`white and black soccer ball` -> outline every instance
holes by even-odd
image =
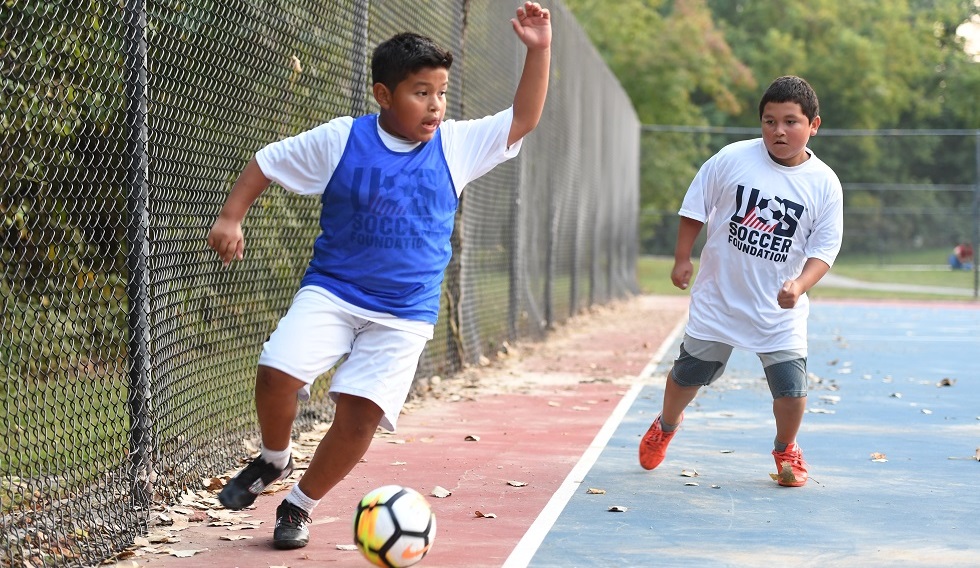
[[[357,505],[353,527],[355,544],[363,556],[372,563],[383,568],[403,568],[419,563],[431,548],[436,532],[436,520],[429,504],[423,495],[412,489],[397,485],[386,485],[367,493]]]
[[[765,204],[760,204],[758,208],[758,218],[769,225],[777,223],[782,221],[786,214],[786,206],[775,198],[769,198]]]

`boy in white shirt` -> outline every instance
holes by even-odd
[[[686,289],[692,276],[691,250],[702,227],[707,223],[707,239],[701,255],[699,273],[691,293],[690,313],[679,355],[667,377],[662,410],[641,440],[638,457],[643,468],[654,469],[663,461],[667,447],[683,420],[683,412],[701,388],[721,376],[734,347],[754,352],[760,357],[772,395],[776,429],[774,451],[778,485],[796,487],[806,484],[809,470],[796,439],[805,410],[807,390],[806,368],[809,303],[806,293],[827,273],[841,248],[843,222],[843,195],[838,176],[806,146],[810,137],[816,134],[821,122],[817,97],[810,85],[800,77],[784,76],[773,81],[758,104],[763,138],[732,143],[704,163],[688,190],[679,213],[681,217],[671,281],[677,288]]]
[[[332,377],[329,394],[336,404],[334,421],[320,443],[307,470],[278,508],[273,545],[286,550],[308,544],[310,514],[321,498],[353,469],[367,450],[379,424],[392,431],[411,386],[423,348],[432,335],[438,313],[443,273],[451,255],[450,239],[459,196],[465,185],[518,153],[524,136],[535,128],[542,114],[549,80],[551,35],[550,12],[536,3],[525,2],[510,23],[527,50],[523,71],[511,108],[478,120],[444,120],[452,54],[421,35],[402,32],[377,46],[372,57],[373,93],[381,112],[357,118],[342,117],[261,149],[240,174],[207,238],[224,263],[243,259],[244,242],[241,224],[249,207],[272,181],[295,193],[321,195],[320,235],[314,244],[313,258],[288,311],[263,347],[259,361],[254,395],[262,439],[262,453],[232,479],[218,496],[223,506],[237,510],[250,505],[266,486],[293,473],[290,445],[298,398],[307,399],[312,382],[349,354]]]

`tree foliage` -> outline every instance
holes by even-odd
[[[955,34],[958,26],[980,12],[980,4],[971,0],[815,0],[804,4],[772,0],[629,0],[613,4],[596,0],[566,0],[630,96],[642,123],[649,125],[699,125],[753,127],[758,125],[757,101],[766,85],[779,75],[802,75],[813,85],[820,98],[823,129],[980,129],[980,63],[965,51],[965,39]],[[811,145],[844,179],[858,183],[921,184],[972,184],[976,169],[971,151],[947,152],[949,146],[973,144],[972,140],[920,136],[899,139],[877,136],[818,138]],[[696,168],[721,143],[715,136],[644,135],[641,181],[642,232],[646,250],[653,240],[673,240],[662,221],[664,210],[675,211]],[[967,207],[972,195],[898,192],[886,195],[857,191],[848,193],[848,200],[865,207],[920,208],[927,206]]]

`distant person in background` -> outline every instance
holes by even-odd
[[[972,245],[968,242],[964,241],[955,247],[949,258],[950,267],[954,270],[971,270],[973,267],[973,261],[974,253]]]

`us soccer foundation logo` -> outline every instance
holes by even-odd
[[[777,197],[762,197],[758,189],[752,188],[747,192],[745,186],[737,185],[736,210],[730,218],[728,242],[743,253],[776,262],[785,262],[793,243],[793,238],[804,210],[803,205]]]

